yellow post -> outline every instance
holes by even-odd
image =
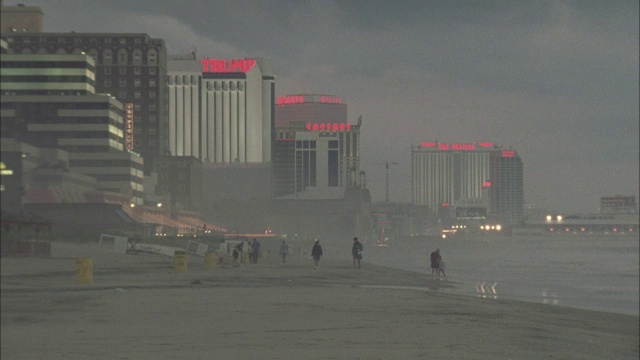
[[[241,262],[244,263],[249,263],[249,252],[247,251],[243,251],[241,256],[242,256]]]
[[[185,251],[177,250],[174,253],[174,267],[176,272],[187,272],[187,256]]]
[[[218,259],[217,253],[213,252],[206,252],[204,257],[205,267],[207,269],[216,268],[217,266],[217,257]]]
[[[93,283],[93,259],[89,258],[76,258],[76,283],[80,284],[89,283]]]

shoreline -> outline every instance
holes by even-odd
[[[116,254],[83,245],[57,244],[51,259],[2,258],[2,342],[0,354],[3,358],[104,358],[154,359],[159,358],[200,358],[333,359],[462,358],[535,359],[546,357],[597,359],[601,358],[638,359],[638,316],[561,307],[514,300],[486,299],[447,293],[456,283],[426,279],[429,275],[364,263],[361,270],[353,269],[349,260],[322,260],[317,270],[307,258],[292,256],[286,264],[267,259],[233,268],[204,269],[202,258],[189,256],[188,273],[176,273],[171,259],[155,255],[130,255]],[[94,281],[90,284],[75,284],[75,257],[92,257],[94,261]]]

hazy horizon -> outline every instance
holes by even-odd
[[[417,1],[394,3],[387,1],[161,1],[34,0],[25,4],[43,7],[45,32],[139,32],[165,40],[169,54],[188,53],[195,49],[199,58],[263,57],[270,60],[276,73],[276,96],[307,93],[339,95],[348,105],[349,122],[354,123],[362,113],[361,169],[367,172],[367,183],[374,201],[385,200],[385,161],[399,163],[390,167],[390,201],[411,202],[411,147],[424,141],[467,142],[489,141],[518,150],[524,164],[525,203],[537,208],[565,212],[596,212],[600,196],[627,195],[639,196],[639,5],[637,1],[589,2],[574,1],[520,2],[493,1],[477,3]],[[17,5],[18,1],[4,1],[5,6]]]

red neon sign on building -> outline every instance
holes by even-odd
[[[132,151],[134,148],[134,103],[126,103],[125,106],[125,145],[127,149]]]
[[[351,124],[347,123],[306,123],[306,130],[311,131],[346,131],[351,130]]]
[[[220,59],[203,59],[200,61],[203,66],[203,73],[227,73],[238,72],[247,73],[254,67],[256,63],[256,59],[232,59],[228,60]]]
[[[276,101],[277,105],[301,104],[305,102],[304,96],[298,95],[293,95],[289,96],[278,96]]]
[[[515,156],[515,150],[502,150],[502,157],[510,158]]]

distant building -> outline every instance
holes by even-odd
[[[343,198],[347,186],[357,184],[360,176],[360,137],[361,117],[356,125],[347,122],[347,105],[340,97],[332,95],[301,95],[277,96],[275,149],[274,168],[274,193],[276,197],[288,197],[296,199],[330,199]]]
[[[523,167],[517,152],[499,147],[490,142],[466,143],[442,143],[437,142],[425,142],[412,148],[412,190],[413,204],[417,206],[428,206],[437,216],[454,218],[458,216],[469,219],[485,217],[500,221],[504,224],[515,225],[522,223],[524,202],[523,193]],[[451,209],[457,205],[456,214],[452,214]]]
[[[19,4],[15,6],[4,6],[4,2],[0,2],[0,32],[23,32],[38,33],[43,31],[43,20],[44,14],[42,8],[38,6],[27,6],[23,4]]]
[[[127,144],[127,148],[140,154],[144,157],[145,173],[149,174],[155,169],[154,161],[157,156],[166,155],[169,151],[167,90],[166,83],[166,48],[164,40],[152,38],[147,34],[125,33],[28,33],[3,31],[0,37],[8,43],[8,53],[19,54],[87,54],[95,61],[95,93],[109,94],[126,106],[128,115],[133,119],[132,130],[135,136],[132,142]]]
[[[165,156],[159,158],[158,166],[159,168],[159,177],[156,192],[158,194],[167,194],[171,203],[166,205],[177,206],[174,204],[181,204],[184,209],[200,213],[202,206],[202,164],[200,160],[192,156]]]
[[[122,104],[110,95],[94,93],[95,67],[93,59],[86,55],[57,54],[47,55],[4,54],[0,60],[2,78],[0,82],[1,103],[0,121],[2,141],[9,139],[40,148],[55,148],[69,152],[68,161],[60,165],[64,170],[71,170],[95,178],[97,182],[96,190],[123,194],[129,197],[133,203],[141,204],[143,200],[143,159],[137,154],[126,150],[125,114]]]
[[[622,196],[619,195],[615,196],[600,197],[600,214],[638,214],[638,208],[636,203],[635,196]]]
[[[305,94],[294,94],[290,95],[278,96],[276,100],[275,116],[276,118],[276,129],[284,129],[301,124],[305,125],[308,124],[347,123],[347,105],[341,97],[333,95]]]
[[[259,58],[225,59],[196,58],[196,53],[185,56],[171,56],[168,65],[169,69],[167,79],[169,98],[169,152],[170,156],[193,157],[201,162],[203,187],[200,199],[207,213],[212,213],[215,202],[221,199],[231,199],[241,201],[252,199],[269,199],[272,195],[271,167],[273,154],[273,143],[275,92],[275,75],[268,60]]]

